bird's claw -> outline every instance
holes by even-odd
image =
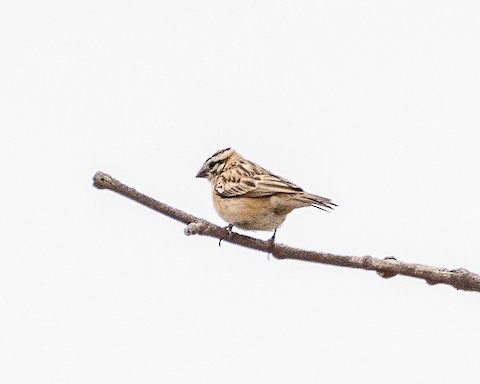
[[[231,225],[230,223],[229,225],[223,228],[224,229],[226,229],[229,233],[231,235],[233,227],[232,223]],[[218,243],[219,247],[221,247],[221,243],[223,239],[224,238],[220,238]]]

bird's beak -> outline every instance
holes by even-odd
[[[197,178],[205,178],[207,174],[203,168],[201,169],[200,169],[198,173],[196,175]]]

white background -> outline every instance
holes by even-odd
[[[480,272],[479,202],[480,86],[480,6],[474,1],[3,1],[0,7],[0,155],[2,174],[0,209],[0,383],[379,383],[472,382],[479,381],[480,295],[403,277],[384,280],[372,272],[290,261],[267,260],[267,255],[226,243],[220,248],[214,239],[183,235],[184,226],[111,192],[93,189],[90,179],[98,169],[151,196],[193,214],[225,226],[212,207],[208,182],[193,178],[205,159],[218,149],[231,146],[250,159],[304,187],[308,191],[331,198],[340,206],[330,214],[307,208],[293,212],[278,233],[276,241],[298,247],[348,255],[396,256],[399,260]],[[266,240],[271,233],[252,233]]]

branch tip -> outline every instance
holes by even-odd
[[[99,171],[98,173],[97,171],[93,178],[93,186],[99,189],[106,189],[108,184],[112,183],[114,179],[109,175],[105,173]]]

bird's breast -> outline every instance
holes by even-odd
[[[280,211],[273,205],[271,196],[251,198],[253,197],[235,197],[225,198],[213,193],[213,203],[220,217],[228,223],[240,228],[250,230],[259,230],[272,231],[278,228],[285,220],[287,212]]]

